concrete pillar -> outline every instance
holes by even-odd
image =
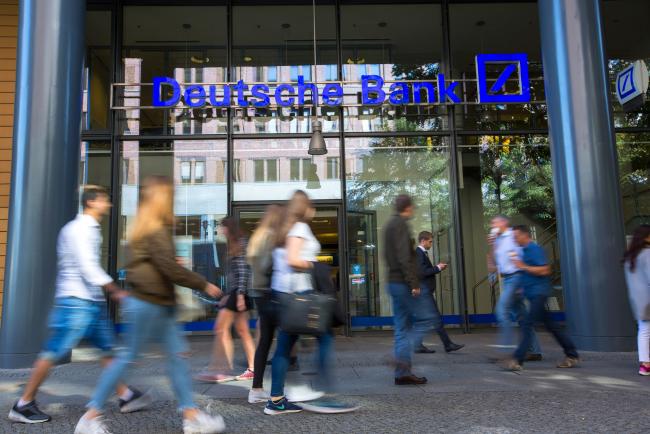
[[[19,26],[13,144],[11,195],[4,289],[3,313],[0,334],[0,368],[20,368],[29,366],[40,350],[46,333],[46,323],[54,292],[56,272],[56,240],[59,229],[75,215],[76,208],[80,141],[80,130],[82,91],[82,76],[85,40],[85,0],[21,0],[19,4]]]
[[[606,61],[598,0],[539,0],[539,6],[546,99],[548,106],[558,234],[561,251],[562,278],[565,296],[567,320],[570,334],[580,349],[599,351],[620,351],[634,348],[634,327],[627,299],[622,266],[618,264],[625,247],[624,229],[614,133],[609,97],[610,86],[606,71]]]

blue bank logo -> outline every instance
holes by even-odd
[[[617,78],[617,92],[620,99],[624,99],[636,92],[634,77],[634,64],[625,70],[620,73]]]
[[[476,68],[478,87],[478,103],[484,103],[502,104],[507,103],[523,103],[530,102],[530,88],[527,55],[523,53],[518,53],[514,54],[480,54],[476,56]],[[508,91],[506,85],[510,80],[517,80],[518,88],[517,92]],[[496,69],[498,72],[497,80],[488,82],[488,67],[491,70]]]

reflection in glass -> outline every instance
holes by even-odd
[[[507,215],[513,224],[525,224],[531,227],[533,237],[545,250],[553,269],[552,283],[554,288],[549,307],[553,310],[560,310],[563,305],[559,251],[555,214],[550,151],[547,136],[468,136],[462,138],[459,155],[459,165],[462,169],[459,186],[465,261],[468,307],[471,313],[491,313],[499,293],[499,281],[496,276],[488,273],[486,259],[488,249],[485,237],[489,230],[490,220],[497,214]]]
[[[218,6],[155,6],[155,20],[151,19],[152,8],[144,6],[124,6],[124,17],[122,59],[122,83],[152,83],[154,77],[168,77],[176,79],[180,83],[216,83],[226,81],[227,43],[226,8]],[[212,134],[225,133],[227,122],[225,111],[207,107],[193,110],[178,108],[168,110],[156,109],[142,109],[120,110],[120,128],[123,134],[131,135],[164,134]],[[119,89],[118,99],[125,106],[152,106],[151,86],[127,86]]]
[[[630,235],[636,226],[643,224],[650,224],[650,133],[617,133],[616,142],[620,170],[619,172],[626,234]]]
[[[105,130],[109,128],[110,102],[110,85],[112,81],[111,20],[111,11],[95,11],[86,11],[86,52],[83,79],[82,124],[83,130]]]
[[[447,262],[452,260],[452,235],[449,189],[449,154],[446,139],[437,137],[386,137],[382,138],[346,138],[346,189],[348,213],[348,238],[350,286],[350,310],[352,316],[391,316],[390,299],[383,290],[386,280],[383,250],[391,247],[381,245],[382,228],[393,213],[393,200],[400,192],[412,195],[417,208],[415,216],[411,222],[413,236],[424,230],[431,231],[434,235],[433,260]],[[446,313],[458,313],[458,301],[451,269],[439,275],[437,294],[440,310]]]
[[[309,138],[302,139],[235,139],[234,144],[234,157],[237,165],[233,186],[234,190],[233,201],[255,201],[286,200],[296,189],[303,189],[314,199],[339,199],[341,195],[341,176],[329,177],[328,166],[328,158],[337,158],[340,154],[338,139],[331,138],[325,139],[328,150],[327,155],[309,157],[307,153]]]
[[[175,140],[171,141],[123,141],[121,147],[121,160],[122,166],[120,216],[118,231],[120,238],[118,254],[118,269],[124,267],[126,259],[126,239],[137,210],[139,186],[147,176],[156,175],[167,176],[174,180],[175,188],[174,213],[176,217],[174,232],[177,252],[187,267],[205,276],[207,280],[221,287],[225,286],[225,264],[226,256],[225,241],[219,232],[218,223],[227,213],[227,153],[225,140]],[[197,314],[204,318],[212,318],[215,313],[214,307],[192,298],[190,292],[182,292]]]

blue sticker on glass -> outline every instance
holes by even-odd
[[[624,99],[630,95],[636,92],[636,89],[634,81],[634,65],[632,65],[618,75],[616,84],[617,88],[617,92],[620,99]]]

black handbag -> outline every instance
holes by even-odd
[[[335,296],[311,290],[307,291],[294,293],[284,293],[278,294],[280,304],[279,321],[280,329],[288,334],[297,335],[322,335],[327,333],[331,328],[334,310],[336,306],[337,300]]]

